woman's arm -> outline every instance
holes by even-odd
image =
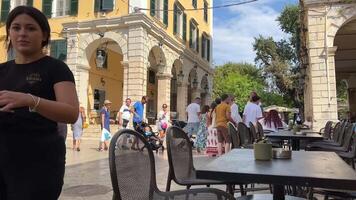
[[[54,89],[56,97],[56,101],[49,100],[45,99],[32,95],[33,99],[29,94],[19,92],[7,91],[0,91],[0,106],[4,106],[0,110],[3,111],[11,112],[13,109],[21,107],[27,107],[34,108],[39,99],[39,102],[36,108],[36,112],[45,117],[49,119],[57,122],[68,123],[75,123],[77,119],[79,114],[78,109],[79,105],[75,87],[75,83],[65,81],[63,82],[59,82],[54,85]]]

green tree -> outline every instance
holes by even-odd
[[[262,98],[264,106],[273,105],[286,105],[282,96],[278,94],[266,92],[266,84],[260,69],[253,65],[245,63],[228,63],[221,66],[217,66],[215,72],[213,92],[215,98],[225,93],[234,95],[236,103],[237,103],[242,111],[247,102],[251,91],[256,91]]]
[[[272,37],[266,37],[260,36],[256,38],[253,46],[256,53],[255,63],[261,68],[263,77],[266,79],[269,91],[273,91],[283,97],[286,102],[293,102],[294,106],[300,106],[302,101],[299,94],[302,94],[302,87],[298,86],[302,75],[300,74],[299,61],[300,31],[299,13],[299,9],[298,5],[290,5],[285,7],[281,14],[277,19],[282,30],[290,35],[288,40],[275,41]]]

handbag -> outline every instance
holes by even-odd
[[[101,142],[107,141],[111,139],[111,134],[107,129],[103,128],[102,131],[101,138]]]

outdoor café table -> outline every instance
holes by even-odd
[[[233,149],[233,150],[204,165],[197,168],[197,178],[204,179],[219,180],[224,181],[254,183],[273,184],[273,199],[284,200],[284,185],[318,187],[331,189],[356,190],[356,172],[348,165],[334,152],[306,151],[292,151],[292,159],[273,159],[269,161],[258,161],[254,159],[254,154],[253,149]]]
[[[294,134],[293,131],[283,130],[279,130],[281,131],[265,134],[265,137],[271,138],[282,139],[282,140],[286,139],[291,140],[292,146],[292,150],[299,150],[300,144],[300,140],[306,140],[310,141],[317,140],[322,140],[323,138],[323,136],[317,133],[307,133],[303,134],[303,132],[302,132],[298,134]]]

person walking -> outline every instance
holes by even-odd
[[[28,6],[17,6],[7,16],[5,28],[6,32],[5,40],[7,44],[7,52],[15,51],[15,59],[0,64],[0,185],[0,200],[34,200],[38,199],[55,200],[59,198],[62,188],[65,169],[65,138],[59,134],[57,128],[57,123],[74,123],[77,119],[79,106],[74,77],[68,66],[64,62],[46,55],[44,49],[49,43],[51,30],[46,16],[36,8]]]
[[[197,133],[199,127],[200,119],[199,120],[200,112],[200,105],[201,99],[200,97],[196,97],[192,103],[188,105],[188,106],[186,109],[186,113],[188,117],[188,121],[186,126],[184,129],[188,135],[188,137],[191,137]]]
[[[86,119],[84,107],[80,106],[79,109],[79,113],[77,121],[73,124],[71,126],[73,134],[73,148],[71,149],[75,150],[79,152],[80,151],[80,147],[81,139],[83,131],[83,126],[85,122]]]
[[[243,122],[247,125],[245,126],[250,127],[250,124],[248,123],[252,122],[252,124],[256,125],[256,122],[261,119],[263,118],[261,107],[259,105],[260,96],[254,96],[251,98],[251,102],[248,103],[245,107],[243,115]]]
[[[204,105],[206,106],[203,106],[200,117],[200,122],[197,134],[196,144],[195,145],[197,149],[198,154],[199,153],[206,147],[207,135],[207,121],[208,115],[207,117],[210,108],[208,105]]]
[[[223,144],[225,144],[224,147],[225,153],[229,152],[231,147],[231,138],[228,133],[228,129],[227,124],[229,122],[233,122],[231,123],[235,124],[232,118],[231,117],[231,110],[230,106],[231,100],[229,96],[230,95],[224,94],[221,97],[222,103],[217,106],[215,110],[216,114],[216,121],[218,140],[218,156],[222,155],[222,152]]]
[[[131,111],[133,114],[133,126],[136,131],[140,133],[142,133],[142,123],[144,122],[143,118],[144,106],[147,102],[148,101],[148,97],[147,96],[143,96],[141,99],[141,101],[137,101],[133,106],[132,110]],[[134,149],[138,149],[138,142],[137,138],[134,137],[131,148]]]
[[[235,125],[236,123],[236,125],[240,122],[242,122],[242,119],[239,113],[239,109],[237,104],[235,102],[235,97],[232,95],[230,95],[231,101],[231,116],[234,122]]]
[[[100,142],[99,149],[98,149],[99,151],[108,150],[109,143],[108,145],[108,143],[111,138],[110,127],[110,110],[112,102],[108,100],[105,100],[102,109],[100,110],[101,128],[102,132]]]
[[[119,128],[121,127],[125,129],[126,129],[128,124],[130,120],[131,114],[130,105],[131,107],[131,100],[130,98],[126,98],[125,102],[126,103],[122,105],[118,113],[116,118],[118,122]]]

